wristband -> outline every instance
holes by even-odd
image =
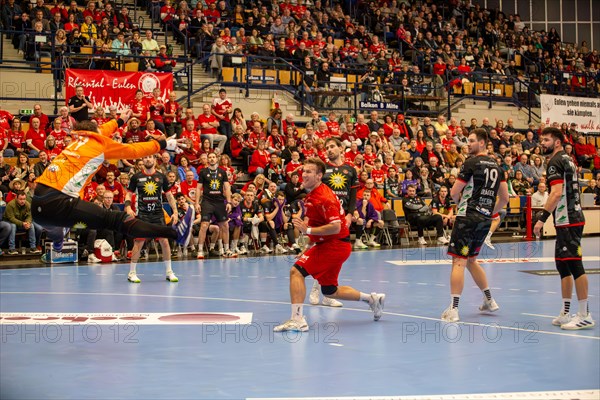
[[[131,206],[131,201],[129,200],[125,200],[124,204],[124,208],[125,207]]]
[[[312,230],[311,226],[310,228],[309,226],[306,230],[306,234],[309,235],[311,234]]]
[[[544,209],[541,213],[539,220],[542,221],[544,224],[548,218],[551,214],[550,212]]]

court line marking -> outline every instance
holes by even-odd
[[[223,301],[284,305],[290,306],[288,302],[265,300],[240,299],[194,296],[159,295],[153,294],[123,293],[108,293],[64,292],[0,292],[0,295],[74,295],[111,296],[121,296],[158,298],[203,300],[216,301]],[[495,324],[488,324],[473,322],[460,321],[453,324],[462,325],[486,327],[503,330],[502,329],[532,333],[536,333],[585,339],[600,340],[600,336],[586,336],[568,333],[529,329]],[[444,322],[440,318],[436,318],[409,314],[390,312],[384,312],[385,315],[433,321]],[[337,310],[344,310],[371,313],[370,310],[344,307]],[[327,306],[317,306],[328,308]]]
[[[556,316],[546,315],[541,314],[527,313],[521,313],[521,315],[531,316],[547,318],[556,318]]]
[[[555,262],[555,257],[541,257],[521,258],[515,257],[513,258],[490,259],[482,258],[478,258],[478,261],[482,264],[498,264],[502,265],[507,264],[517,264],[532,265],[538,263]],[[452,264],[452,258],[441,258],[434,260],[388,260],[384,262],[399,266],[447,266]],[[600,256],[583,256],[583,263],[600,261]]]
[[[518,399],[532,399],[545,400],[568,399],[591,400],[597,400],[600,396],[600,390],[584,390],[541,391],[533,392],[511,392],[489,393],[423,395],[378,396],[326,397],[283,397],[261,398],[247,398],[246,400],[324,400],[427,400],[453,400],[457,399],[470,400],[482,400],[495,399],[499,400]]]

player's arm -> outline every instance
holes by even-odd
[[[452,187],[450,194],[452,199],[454,203],[458,204],[460,200],[461,194],[463,190],[467,183],[466,181],[459,180],[457,179]]]
[[[534,234],[539,237],[540,232],[547,219],[552,213],[556,208],[561,197],[563,188],[563,181],[552,184],[551,182],[552,189],[548,195],[548,199],[546,203],[542,212],[542,216],[537,222],[534,227]]]
[[[132,193],[131,191],[127,191],[125,198],[124,205],[124,211],[129,215],[135,217],[135,213],[133,211],[132,206],[131,208]]]
[[[227,202],[226,207],[227,212],[230,213],[232,209],[231,198],[232,193],[231,192],[231,186],[229,182],[228,181],[224,181],[223,188],[223,193],[225,197]]]
[[[298,230],[304,234],[316,235],[323,236],[333,235],[338,234],[341,230],[341,220],[333,221],[325,225],[317,227],[311,227],[309,228],[307,222],[297,218],[293,220],[294,225]],[[310,232],[307,230],[310,229]]]
[[[124,125],[132,115],[132,111],[130,109],[126,109],[121,115],[119,119],[115,120],[111,120],[103,124],[98,127],[101,135],[108,137],[112,137],[118,128]]]
[[[169,205],[170,206],[172,211],[171,220],[173,224],[173,225],[177,224],[178,220],[177,206],[176,201],[172,193],[171,192],[167,192],[166,191],[165,196]]]

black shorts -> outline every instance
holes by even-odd
[[[164,215],[161,208],[161,212],[159,213],[147,214],[149,213],[138,213],[137,218],[142,221],[154,224],[166,225]]]
[[[450,256],[462,258],[474,257],[478,255],[481,248],[490,229],[492,220],[483,216],[475,215],[456,218],[452,232],[448,249],[448,253]]]
[[[210,222],[213,215],[214,215],[218,223],[227,221],[228,217],[227,215],[225,203],[221,201],[217,201],[203,200],[201,207],[201,222]]]
[[[571,227],[556,227],[555,259],[564,261],[571,260],[582,260],[581,240],[584,226],[575,226]]]

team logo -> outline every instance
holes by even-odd
[[[548,175],[552,175],[556,173],[557,172],[555,167],[554,166],[550,166],[548,169]]]
[[[582,250],[581,246],[578,246],[577,250],[577,254],[580,258],[582,255]]]
[[[332,189],[336,190],[340,190],[344,188],[346,185],[347,177],[346,177],[342,174],[338,172],[331,174],[329,178],[329,183]]]
[[[156,194],[158,190],[158,186],[155,182],[149,181],[147,181],[144,185],[144,192],[148,195],[154,195]]]
[[[160,82],[158,78],[154,74],[146,73],[141,76],[138,82],[138,88],[146,94],[152,93],[155,88],[160,88]]]
[[[221,182],[219,180],[215,179],[214,179],[210,181],[210,186],[211,190],[219,190]]]
[[[73,225],[73,229],[78,230],[83,230],[87,228],[87,224],[83,222],[78,222]]]
[[[461,255],[463,256],[467,256],[469,253],[469,247],[467,246],[463,246],[460,251]]]

